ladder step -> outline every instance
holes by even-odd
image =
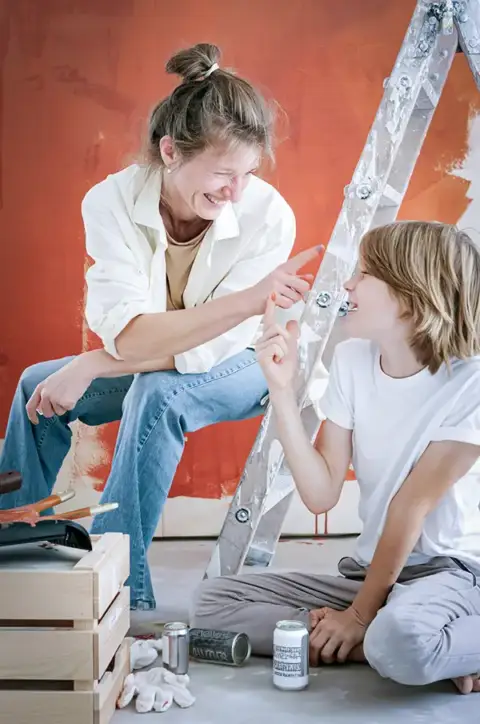
[[[380,207],[399,207],[401,204],[403,199],[403,195],[398,191],[388,184],[386,184],[381,198],[379,204]]]
[[[439,101],[440,95],[437,91],[432,84],[429,79],[426,79],[422,85],[417,102],[417,108],[421,110],[428,110],[433,109],[437,106]]]
[[[272,557],[272,553],[270,550],[262,549],[251,546],[246,557],[244,565],[246,566],[259,567],[265,568],[269,566],[271,562]]]

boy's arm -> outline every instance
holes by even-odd
[[[421,534],[426,516],[434,510],[448,490],[470,470],[480,455],[480,446],[476,444],[446,440],[431,443],[406,479],[402,486],[390,503],[384,528],[364,582],[352,605],[365,624],[370,623],[384,603]]]
[[[294,393],[291,389],[270,394],[270,401],[274,410],[279,438],[284,450],[286,460],[301,498],[308,509],[315,514],[321,514],[333,508],[339,499],[351,458],[352,450],[352,432],[328,420],[323,422],[315,447],[313,447],[311,441],[305,431]]]
[[[333,508],[338,501],[342,490],[352,455],[352,433],[354,417],[352,395],[351,375],[349,369],[345,369],[345,364],[349,365],[350,349],[345,350],[345,344],[339,344],[335,352],[331,363],[327,389],[319,405],[325,418],[314,447],[305,431],[293,389],[289,388],[277,391],[270,390],[270,400],[274,409],[280,441],[284,450],[286,459],[302,501],[313,514],[321,514]]]

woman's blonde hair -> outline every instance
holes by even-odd
[[[453,225],[435,222],[413,221],[400,221],[373,229],[363,237],[361,247],[362,260],[365,271],[386,283],[403,308],[402,319],[412,319],[413,331],[410,342],[418,360],[434,374],[444,362],[448,365],[452,358],[464,359],[480,353],[480,250],[467,233],[459,230]]]

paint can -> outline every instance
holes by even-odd
[[[301,622],[284,620],[277,622],[274,633],[273,648],[273,683],[275,687],[284,690],[293,691],[305,689],[309,682],[309,635],[307,627]]]
[[[247,662],[251,654],[251,646],[249,638],[245,633],[241,633],[226,631],[192,628],[189,632],[189,651],[191,657],[206,662],[214,663],[232,666],[241,666]]]
[[[182,675],[187,674],[189,666],[189,630],[187,625],[181,622],[171,622],[164,625],[162,640],[162,657],[164,667],[176,675]]]

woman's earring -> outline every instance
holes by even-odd
[[[167,174],[171,174],[172,171],[171,168],[167,167],[166,172],[167,170]]]

